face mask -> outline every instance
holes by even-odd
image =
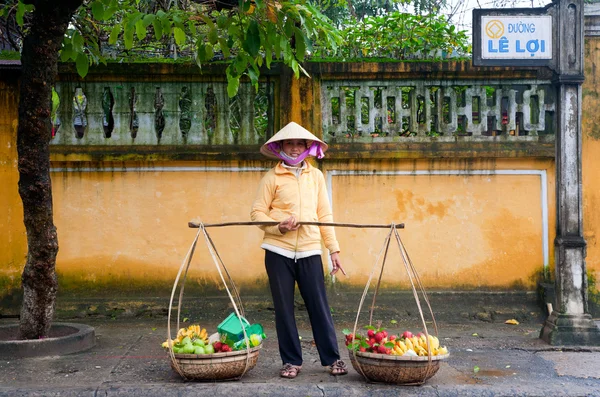
[[[314,140],[310,147],[297,157],[295,158],[289,156],[282,151],[280,141],[268,143],[267,147],[273,154],[285,162],[290,165],[295,166],[302,163],[306,157],[311,156],[317,157],[319,159],[323,158],[324,154],[319,143]]]

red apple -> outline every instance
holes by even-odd
[[[388,332],[384,330],[380,332],[382,333],[384,338],[388,336]]]
[[[391,335],[389,338],[390,341],[394,341],[396,339],[396,335]]]
[[[220,352],[222,348],[223,343],[218,341],[213,344],[213,345],[215,352]]]
[[[369,329],[367,333],[368,337],[370,338],[374,337],[375,333],[374,330],[370,329]]]
[[[383,333],[381,332],[377,332],[374,337],[377,343],[380,343],[384,337]]]
[[[412,338],[413,336],[413,335],[410,331],[406,331],[402,334],[402,338],[406,339],[408,338]]]
[[[360,348],[359,346],[359,351],[362,352],[366,352],[366,348],[362,346]]]
[[[377,351],[378,353],[383,354],[387,354],[386,352],[387,348],[385,346],[381,345],[379,347],[378,345]]]

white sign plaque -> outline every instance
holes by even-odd
[[[481,16],[481,59],[526,59],[530,60],[539,59],[552,59],[552,17],[548,15],[540,16],[529,15],[517,16]]]

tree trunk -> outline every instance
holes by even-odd
[[[22,66],[17,137],[19,181],[19,193],[23,202],[24,218],[28,244],[28,253],[27,260],[22,276],[23,298],[20,321],[20,339],[37,339],[48,335],[54,312],[57,284],[55,265],[58,248],[57,231],[53,223],[52,194],[49,170],[50,163],[49,144],[51,133],[51,90],[56,80],[58,55],[66,30],[74,12],[81,4],[83,0],[71,0],[67,1],[23,1],[35,5],[29,32],[24,39],[21,57]]]

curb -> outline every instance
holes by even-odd
[[[95,332],[94,328],[84,324],[68,323],[53,323],[51,326],[51,331],[67,334],[59,337],[53,337],[36,340],[2,340],[1,335],[14,335],[20,325],[15,324],[0,326],[0,358],[6,358],[11,359],[18,358],[63,355],[84,351],[89,349],[95,346]]]

